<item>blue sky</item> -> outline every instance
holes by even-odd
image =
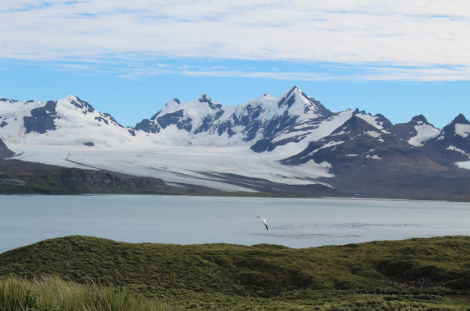
[[[358,108],[374,114],[382,113],[394,123],[407,122],[415,115],[423,113],[434,126],[443,127],[460,113],[470,117],[470,2],[455,0],[450,6],[447,1],[375,1],[371,0],[357,1],[239,1],[235,2],[178,0],[173,1],[31,0],[5,0],[0,5],[0,97],[23,100],[36,99],[40,100],[59,99],[67,95],[75,95],[87,101],[100,111],[110,113],[124,126],[134,125],[143,118],[148,118],[175,96],[183,101],[196,99],[200,93],[208,93],[214,101],[227,105],[239,104],[266,93],[279,96],[295,84],[333,111]]]

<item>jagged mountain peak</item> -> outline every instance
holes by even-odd
[[[470,123],[462,113],[461,113],[450,123],[453,124],[470,124]]]
[[[452,122],[448,124],[441,130],[439,134],[432,139],[426,142],[425,147],[429,156],[443,163],[452,163],[458,161],[465,161],[470,159],[470,123],[463,114],[459,114]]]
[[[410,120],[413,121],[415,123],[420,124],[424,123],[425,124],[429,124],[426,118],[421,114],[417,116],[415,116]]]
[[[175,98],[171,100],[164,105],[166,106],[173,105],[177,105],[176,106],[181,104],[180,100],[177,98]]]
[[[211,102],[211,98],[206,94],[205,93],[201,93],[201,94],[198,99],[199,102],[209,102],[207,103]]]

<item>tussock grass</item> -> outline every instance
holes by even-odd
[[[52,310],[61,311],[166,311],[178,310],[162,302],[155,299],[149,299],[139,295],[135,296],[125,292],[121,292],[111,286],[104,287],[91,282],[88,284],[80,284],[73,282],[61,280],[59,277],[44,276],[30,280],[13,276],[2,276],[0,279],[0,310],[5,311],[48,311]]]
[[[179,245],[142,243],[138,244],[126,243],[91,237],[77,236],[46,240],[0,254],[0,276],[14,274],[38,283],[42,275],[55,275],[65,282],[71,281],[78,286],[90,286],[90,280],[113,289],[112,294],[158,301],[164,298],[170,305],[199,310],[466,310],[470,310],[470,237],[463,236],[409,239],[401,241],[379,241],[366,243],[298,249],[276,245],[262,244],[251,246],[225,244]],[[38,297],[36,292],[25,290],[23,297]]]

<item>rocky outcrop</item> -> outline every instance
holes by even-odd
[[[10,157],[14,155],[15,153],[9,149],[8,148],[4,142],[0,139],[0,159]]]
[[[57,102],[55,101],[48,101],[44,107],[36,108],[31,110],[31,116],[26,116],[23,118],[24,126],[26,130],[25,135],[32,132],[36,132],[40,134],[43,134],[47,132],[47,130],[55,130],[56,126],[54,120],[57,114],[56,110]]]

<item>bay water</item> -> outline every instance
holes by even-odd
[[[70,235],[83,235],[136,243],[144,242],[182,244],[227,243],[249,245],[264,243],[277,244],[298,248],[355,243],[378,240],[396,240],[417,237],[427,237],[451,235],[470,235],[470,203],[461,203],[441,201],[423,201],[372,199],[350,199],[336,198],[306,199],[174,196],[156,195],[79,195],[75,196],[15,195],[2,195],[0,199],[0,253],[43,240]],[[267,219],[269,230],[260,222],[257,215]]]

